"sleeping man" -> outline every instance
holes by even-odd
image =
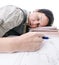
[[[1,36],[0,41],[0,52],[11,52],[24,51],[22,52],[27,51],[35,51],[41,48],[39,47],[42,45],[43,39],[41,38],[45,35],[43,35],[38,32],[30,32],[28,31],[32,28],[40,27],[51,26],[53,22],[54,18],[53,14],[50,10],[46,9],[38,9],[38,10],[28,14],[26,11],[27,10],[24,10],[18,7],[11,5],[7,5],[9,6],[6,6],[2,8],[0,8],[0,38]]]

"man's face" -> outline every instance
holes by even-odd
[[[28,20],[29,25],[31,28],[42,27],[46,26],[47,25],[49,20],[45,14],[43,13],[38,12],[34,12],[30,14]]]

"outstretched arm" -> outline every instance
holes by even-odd
[[[0,52],[22,52],[29,51],[27,52],[31,51],[35,51],[39,49],[41,45],[43,40],[42,37],[43,35],[39,33],[35,32],[31,32],[24,34],[20,36],[10,37],[0,38]]]

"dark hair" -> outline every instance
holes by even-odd
[[[40,9],[36,11],[39,12],[43,13],[47,16],[49,20],[47,25],[45,26],[52,26],[54,19],[54,17],[52,11],[51,11],[47,9]]]

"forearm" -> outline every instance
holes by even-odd
[[[17,37],[12,37],[0,38],[0,52],[14,52],[22,50],[21,49],[21,40],[20,36],[15,36]]]
[[[37,51],[39,48],[40,50],[40,48],[42,44],[43,38],[42,40],[42,35],[36,32],[30,32],[25,34],[24,34],[20,36],[10,37],[0,38],[0,52],[23,52],[27,51],[25,52],[29,51],[27,52],[32,51]]]
[[[25,38],[24,40],[25,37],[19,36],[14,36],[16,37],[10,37],[0,38],[0,52],[19,52],[32,51],[33,49],[31,48],[33,48],[32,44],[27,42],[27,38],[25,42]],[[32,47],[30,47],[31,44]]]

